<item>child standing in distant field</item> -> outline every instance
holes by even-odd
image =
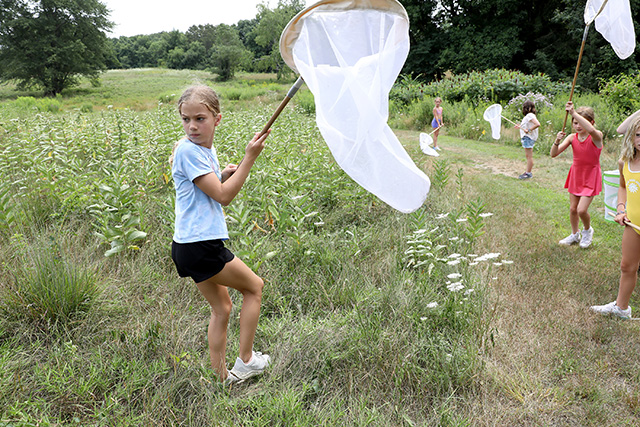
[[[520,180],[532,178],[533,156],[533,148],[538,137],[538,129],[541,125],[537,119],[535,106],[533,102],[529,100],[524,102],[522,109],[523,118],[520,125],[516,125],[516,128],[520,129],[521,142],[522,146],[525,150],[526,164],[526,171],[518,177]]]
[[[443,125],[443,108],[441,105],[442,100],[440,97],[436,97],[434,101],[435,105],[432,111],[433,117],[431,124],[433,129],[434,129],[433,134],[433,144],[435,150],[440,151],[441,149],[437,145],[437,141],[440,129]]]
[[[617,299],[609,304],[591,307],[592,311],[602,314],[612,315],[626,319],[631,318],[631,309],[629,302],[638,278],[638,270],[640,263],[640,232],[627,224],[630,223],[640,226],[640,121],[635,113],[635,119],[630,124],[627,120],[619,127],[617,131],[626,130],[622,145],[619,163],[620,179],[615,220],[619,224],[625,226],[622,238],[622,255],[620,267],[621,272]]]
[[[595,128],[594,113],[591,107],[581,107],[575,110],[573,104],[570,100],[565,107],[572,118],[572,125],[575,132],[568,136],[563,132],[558,132],[556,139],[551,148],[550,153],[551,157],[556,157],[568,147],[572,146],[573,156],[573,162],[568,174],[564,187],[568,189],[570,196],[570,222],[573,233],[558,242],[562,245],[571,245],[578,242],[581,248],[588,248],[592,242],[594,230],[591,224],[588,209],[594,197],[600,193],[602,188],[602,174],[600,164],[600,156],[603,145],[603,133]],[[581,219],[584,228],[581,233],[578,226]]]
[[[175,210],[175,226],[172,247],[172,258],[181,277],[192,277],[200,291],[211,307],[211,317],[208,329],[208,341],[212,368],[225,383],[238,382],[262,373],[270,362],[270,356],[253,351],[253,344],[259,318],[264,281],[225,247],[223,242],[229,238],[221,205],[228,205],[240,191],[256,159],[263,149],[268,132],[263,135],[256,133],[246,147],[244,160],[238,165],[230,164],[221,171],[215,149],[212,143],[216,127],[220,124],[222,116],[217,95],[212,89],[206,86],[192,86],[184,92],[178,102],[178,107],[186,137],[176,143],[171,159],[172,171],[176,193]],[[239,355],[232,370],[228,372],[225,360],[228,323],[232,308],[228,287],[238,290],[244,296],[240,316]]]

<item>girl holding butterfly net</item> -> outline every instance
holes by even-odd
[[[572,118],[572,125],[575,132],[568,136],[562,131],[558,132],[556,139],[551,147],[550,153],[551,157],[556,157],[570,146],[572,147],[573,157],[573,162],[568,174],[565,185],[570,195],[570,221],[572,233],[558,242],[562,245],[571,245],[578,242],[581,248],[588,248],[592,241],[594,232],[588,210],[593,198],[601,192],[602,186],[602,174],[600,164],[600,156],[603,145],[603,133],[595,128],[594,113],[591,107],[581,107],[576,110],[571,100],[566,105],[566,111]],[[581,233],[578,226],[581,220],[584,228]]]
[[[438,147],[437,142],[439,134],[440,128],[444,125],[443,120],[443,107],[441,106],[442,100],[440,97],[436,97],[434,101],[435,105],[432,112],[433,116],[433,119],[431,124],[433,129],[433,145],[435,150],[440,151],[440,147]]]
[[[541,125],[537,119],[535,105],[532,101],[528,100],[523,103],[522,112],[523,118],[520,124],[514,126],[520,130],[521,142],[522,146],[525,150],[526,164],[526,169],[524,173],[519,176],[520,180],[532,178],[533,158],[533,148],[538,137],[538,129]]]
[[[176,194],[175,211],[176,215],[172,249],[172,258],[181,277],[191,277],[211,308],[211,317],[208,329],[208,341],[212,368],[221,379],[228,383],[239,382],[262,373],[270,362],[270,356],[253,351],[253,344],[259,316],[264,281],[223,245],[228,236],[222,205],[228,205],[240,191],[256,159],[262,151],[269,131],[256,133],[245,149],[245,156],[240,165],[230,164],[221,171],[213,143],[214,133],[222,118],[218,97],[212,89],[206,86],[195,86],[185,90],[178,103],[178,107],[186,137],[176,143],[170,161]],[[228,372],[225,360],[227,340],[227,330],[232,304],[228,291],[229,286],[242,294],[243,300],[240,316],[239,355],[232,370]]]

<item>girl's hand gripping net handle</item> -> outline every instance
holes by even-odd
[[[632,223],[629,221],[624,221],[625,224],[639,231],[640,231],[640,226],[636,225],[637,224]],[[607,212],[610,216],[615,217],[616,215],[610,212]]]

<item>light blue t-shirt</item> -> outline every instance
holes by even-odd
[[[175,224],[173,240],[178,243],[188,243],[218,239],[228,239],[228,232],[222,208],[219,203],[207,195],[194,184],[193,180],[200,176],[213,172],[221,179],[221,174],[216,152],[214,148],[209,149],[196,144],[186,138],[181,140],[175,150],[172,171],[176,193],[175,208]]]

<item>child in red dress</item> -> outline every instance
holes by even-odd
[[[603,133],[595,128],[594,113],[591,107],[581,107],[575,110],[573,104],[570,100],[565,107],[572,118],[572,125],[575,132],[567,136],[563,131],[558,133],[550,152],[551,157],[556,157],[571,145],[573,153],[573,163],[570,169],[565,185],[570,195],[570,220],[572,231],[570,235],[558,242],[562,245],[571,245],[578,242],[581,248],[588,248],[592,241],[594,231],[590,223],[590,217],[588,209],[594,197],[602,191],[602,174],[599,160],[603,144]],[[583,229],[580,233],[579,226],[581,220],[583,225]]]

